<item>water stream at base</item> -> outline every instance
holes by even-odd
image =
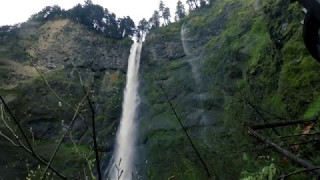
[[[122,112],[120,124],[117,134],[114,155],[111,161],[108,178],[111,180],[123,180],[132,179],[132,174],[134,174],[136,170],[134,166],[136,151],[136,146],[137,126],[135,121],[136,117],[137,108],[140,102],[140,98],[138,94],[139,81],[138,76],[141,52],[142,46],[141,42],[135,42],[132,46],[130,51],[130,55],[128,59],[128,65],[126,85],[124,92],[124,99],[122,107]]]

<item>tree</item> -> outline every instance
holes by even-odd
[[[139,21],[138,30],[138,31],[137,35],[139,40],[141,40],[144,36],[145,35],[147,34],[149,29],[149,25],[148,21],[144,18],[143,19]]]
[[[159,12],[155,10],[152,16],[149,20],[149,25],[151,29],[156,29],[156,28],[160,27],[160,16]]]
[[[163,15],[165,9],[165,5],[163,1],[161,0],[160,1],[159,8],[160,16],[164,16]]]
[[[185,8],[182,2],[179,0],[177,3],[176,10],[175,21],[179,21],[178,20],[183,18],[186,14]]]
[[[166,25],[168,25],[170,22],[171,15],[170,12],[170,8],[166,7],[163,13],[164,23]]]
[[[71,19],[75,20],[84,25],[88,27],[89,29],[94,30],[98,32],[101,32],[103,28],[103,21],[105,14],[103,7],[99,5],[92,4],[92,2],[90,1],[86,1],[84,6],[83,6],[80,4],[76,5],[76,6],[68,11],[69,17],[70,15]]]
[[[93,4],[92,0],[85,0],[85,6],[92,5],[93,5]]]
[[[160,0],[159,9],[159,13],[160,17],[164,19],[164,22],[165,24],[165,18],[164,18],[165,10],[166,9],[165,5],[162,0]]]
[[[85,18],[81,20],[83,20],[83,24],[84,24],[92,28],[93,28],[98,31],[101,31],[101,29],[103,26],[104,11],[103,7],[99,5],[89,4],[84,6],[84,14]]]
[[[189,9],[189,10],[193,10],[199,7],[199,3],[198,5],[199,1],[200,0],[186,0],[187,5],[188,3]]]
[[[135,29],[135,25],[132,19],[128,16],[127,17],[121,18],[119,20],[119,32],[122,38],[125,38],[129,36],[133,36]]]
[[[77,4],[76,6],[69,10],[68,9],[68,13],[70,17],[70,18],[78,22],[81,22],[81,19],[85,18],[83,16],[83,9],[81,4]]]
[[[205,0],[200,0],[200,7],[205,7],[207,5],[207,1]]]
[[[189,11],[193,10],[194,9],[193,5],[192,0],[186,0],[186,3],[189,7]]]
[[[31,19],[37,21],[45,22],[46,21],[55,19],[61,17],[65,17],[65,11],[60,7],[56,5],[54,6],[47,6],[44,8],[38,13],[34,15],[32,15]]]
[[[118,39],[120,39],[122,38],[119,32],[118,22],[115,14],[113,13],[106,13],[104,17],[104,23],[103,32],[106,37],[114,38]]]

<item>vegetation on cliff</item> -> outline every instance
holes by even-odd
[[[294,120],[313,117],[318,113],[319,78],[316,74],[319,69],[319,65],[308,53],[304,45],[302,37],[302,27],[300,22],[303,17],[300,6],[283,0],[271,1],[239,1],[217,0],[204,7],[196,9],[178,22],[156,30],[150,33],[146,40],[142,57],[143,68],[142,77],[145,81],[145,86],[141,93],[145,96],[143,108],[144,112],[141,123],[145,130],[142,136],[148,140],[145,142],[148,152],[145,158],[148,159],[148,178],[153,179],[161,179],[158,174],[178,179],[205,179],[205,173],[199,161],[179,126],[153,76],[153,72],[163,85],[180,116],[184,119],[184,123],[191,135],[215,178],[220,179],[276,179],[282,175],[299,170],[299,165],[293,163],[262,143],[255,142],[243,125],[244,123],[255,124]],[[298,149],[292,150],[292,144],[304,142],[302,138],[292,139],[276,141],[283,147],[289,148],[301,157],[307,159],[317,166],[319,153],[315,150],[317,146],[317,142],[300,145]],[[271,139],[279,138],[278,133],[282,136],[301,134],[308,126],[298,125],[289,127],[279,128],[275,131],[271,130],[260,131],[263,135]],[[313,176],[302,173],[291,177],[293,179],[309,179]],[[314,125],[311,132],[317,132],[319,125]],[[159,159],[159,153],[163,153],[162,157],[167,157]]]

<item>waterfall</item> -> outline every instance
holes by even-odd
[[[209,148],[211,146],[210,145],[207,141],[206,135],[207,133],[207,129],[206,125],[207,125],[209,120],[206,115],[205,113],[204,104],[204,99],[202,85],[200,74],[200,69],[202,66],[201,61],[199,57],[201,56],[201,52],[199,53],[200,50],[195,47],[192,47],[192,41],[196,41],[192,34],[189,30],[186,24],[184,23],[181,28],[180,34],[184,52],[185,52],[186,56],[186,58],[191,67],[193,78],[195,82],[196,86],[195,91],[196,89],[197,97],[200,103],[199,112],[201,114],[200,121],[201,124],[204,125],[203,132],[202,130],[203,139],[205,143]]]
[[[186,55],[187,60],[191,66],[192,73],[196,86],[196,93],[198,93],[198,98],[200,102],[201,106],[201,111],[204,111],[203,104],[202,84],[200,74],[200,72],[199,72],[202,65],[201,66],[200,57],[199,59],[200,54],[196,51],[200,51],[198,50],[194,50],[190,45],[193,40],[193,39],[190,35],[190,33],[187,27],[186,28],[186,24],[183,24],[181,28],[181,33],[180,31],[182,43],[184,51]],[[206,119],[203,113],[202,112],[202,117],[201,119],[202,123],[205,123]]]
[[[136,172],[134,165],[136,152],[135,151],[137,131],[136,123],[135,121],[137,108],[139,104],[140,100],[138,93],[138,89],[139,85],[138,76],[139,67],[142,44],[141,42],[135,42],[132,46],[130,51],[130,55],[128,59],[128,65],[126,85],[124,92],[124,99],[122,107],[122,112],[120,124],[117,134],[114,155],[111,166],[109,172],[109,178],[112,180],[123,180],[132,179],[132,174]]]

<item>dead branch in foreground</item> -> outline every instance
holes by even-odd
[[[186,128],[184,126],[175,109],[171,101],[163,87],[160,83],[156,77],[157,76],[153,73],[155,81],[162,91],[165,97],[173,112],[175,116],[183,130],[186,136],[192,147],[196,153],[196,154],[204,168],[206,172],[208,177],[211,178],[211,175],[208,168],[206,164],[202,158],[198,150],[191,139],[188,133]]]
[[[15,124],[17,125],[19,130],[23,137],[25,142],[27,143],[28,147],[25,146],[19,138],[17,134],[15,134],[13,130],[5,123],[5,124],[12,134],[12,136],[16,138],[17,143],[14,143],[14,141],[12,139],[5,135],[1,132],[0,135],[1,136],[8,140],[10,142],[16,147],[20,147],[21,148],[28,153],[42,164],[45,165],[58,176],[62,179],[67,179],[67,178],[54,168],[42,157],[36,153],[31,145],[31,144],[20,124],[20,123],[11,111],[1,95],[0,94],[0,99],[5,108],[8,112],[14,121]],[[4,118],[3,121],[5,121]]]
[[[239,92],[246,104],[248,104],[256,113],[265,123],[268,123],[267,119],[265,118],[261,112],[257,109],[255,105],[253,105],[253,103],[248,100],[246,96],[245,98],[245,96],[239,89]],[[273,126],[272,129],[279,137],[280,135],[280,134]]]
[[[316,120],[314,119],[310,120],[303,120],[289,121],[285,121],[272,123],[266,124],[254,125],[250,125],[250,127],[254,130],[258,130],[272,128],[282,127],[287,126],[299,124],[303,124],[312,122],[316,122]]]
[[[290,176],[299,174],[303,173],[310,172],[320,169],[320,167],[316,167],[312,169],[306,169],[298,171],[284,175],[282,175],[282,176],[277,179],[279,180],[284,180],[288,178]]]
[[[92,132],[91,132],[89,127],[85,121],[84,122],[88,129],[88,130],[91,134],[91,136],[93,140],[94,146],[94,150],[96,162],[98,177],[99,180],[102,180],[102,175],[100,167],[99,150],[97,140],[96,130],[95,123],[95,113],[91,100],[89,96],[86,96],[87,101],[91,112],[92,118]],[[62,49],[64,49],[62,45],[61,46],[62,52],[66,57],[68,59],[71,61],[71,64],[74,69],[78,74],[81,86],[82,86],[85,95],[89,93],[85,87],[84,85],[80,71],[75,67],[74,63],[68,54]]]
[[[67,102],[60,97],[54,90],[51,86],[48,81],[45,77],[43,73],[41,73],[37,66],[33,63],[32,59],[29,59],[29,60],[31,64],[35,69],[40,76],[41,78],[44,82],[49,90],[56,98],[58,100],[62,103],[66,105],[66,106],[70,108],[75,112],[76,112],[76,108],[75,108]],[[80,113],[79,116],[82,120],[91,136],[92,136],[92,132],[91,132],[89,127],[86,121],[85,120],[85,119]],[[82,85],[82,80],[81,83]]]
[[[308,161],[301,158],[300,158],[287,150],[279,146],[273,142],[264,137],[248,126],[246,126],[246,130],[247,129],[249,134],[255,138],[268,145],[274,149],[281,154],[290,159],[294,162],[307,169],[314,169],[314,171],[312,171],[318,175],[320,175],[320,171],[317,167],[313,165],[309,162]]]
[[[101,180],[102,180],[102,175],[100,167],[100,163],[98,147],[97,139],[96,135],[95,118],[95,112],[93,107],[91,101],[90,97],[88,96],[88,92],[84,86],[83,87],[83,90],[86,95],[87,93],[86,98],[91,111],[92,119],[92,130],[93,136],[92,136],[94,144],[94,149],[96,161],[97,170],[98,174],[98,179]],[[81,79],[81,84],[83,85],[82,80]],[[81,77],[79,73],[80,79]]]
[[[31,59],[29,59],[31,63],[38,73],[45,83],[48,88],[53,94],[56,98],[67,106],[75,111],[75,114],[79,113],[78,114],[83,121],[93,140],[94,144],[94,149],[96,160],[97,165],[98,179],[101,180],[102,178],[100,166],[99,154],[96,134],[95,125],[95,114],[94,109],[91,102],[90,98],[89,98],[87,90],[86,90],[82,80],[81,74],[78,70],[74,65],[72,61],[71,62],[71,64],[75,70],[78,74],[81,86],[82,86],[83,90],[86,95],[86,98],[88,102],[92,116],[92,130],[91,132],[89,126],[82,115],[78,112],[77,113],[77,109],[72,106],[61,98],[51,87],[49,83],[42,73],[40,71],[35,64],[33,64]],[[72,60],[71,59],[68,54],[64,51],[62,51],[62,55],[63,53],[67,58],[68,59]],[[39,50],[39,49],[35,47],[38,52]],[[45,176],[46,170],[43,175]]]
[[[60,139],[53,153],[54,154],[52,154],[47,166],[46,167],[43,173],[42,174],[41,178],[42,180],[46,178],[46,174],[49,167],[53,161],[55,157],[55,156],[59,149],[66,135],[69,131],[74,123],[76,119],[76,118],[79,114],[80,109],[83,104],[83,103],[88,95],[88,93],[81,101],[77,106],[76,111],[74,114],[73,118],[72,119],[67,128],[63,134],[60,138]]]

